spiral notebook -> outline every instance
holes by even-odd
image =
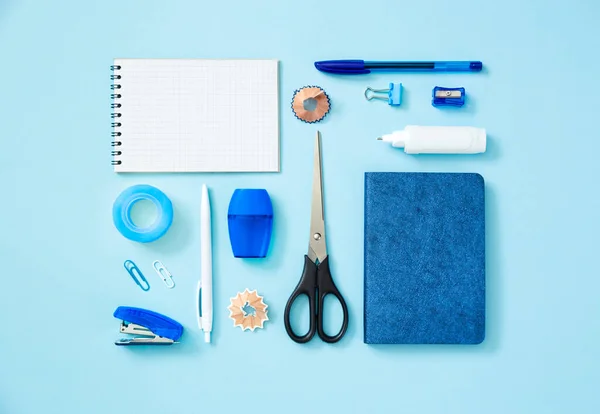
[[[278,60],[156,59],[114,59],[112,95],[113,120],[112,162],[115,172],[278,172],[279,165]]]

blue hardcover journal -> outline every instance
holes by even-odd
[[[368,344],[477,344],[483,341],[485,334],[485,218],[484,179],[477,173],[388,173],[366,172],[365,177],[364,261],[364,342]]]

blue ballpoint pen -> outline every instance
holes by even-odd
[[[478,72],[482,70],[482,62],[478,61],[454,61],[422,62],[412,61],[408,62],[398,61],[375,61],[353,60],[331,60],[329,61],[323,61],[315,62],[315,66],[319,71],[338,74],[369,74],[371,70],[384,71],[463,71]]]

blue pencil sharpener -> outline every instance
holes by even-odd
[[[265,189],[236,189],[233,194],[229,204],[228,215],[228,225],[230,241],[234,257],[241,258],[261,258],[266,257],[270,243],[273,220],[273,210],[271,200],[268,193]]]
[[[465,102],[465,97],[466,95],[465,88],[460,87],[454,88],[450,88],[435,86],[432,92],[432,105],[435,107],[451,106],[458,107],[462,107]]]

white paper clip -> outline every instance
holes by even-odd
[[[159,260],[157,260],[153,262],[153,267],[168,289],[169,288],[173,288],[175,285],[174,281],[173,281],[171,273],[168,270]]]

